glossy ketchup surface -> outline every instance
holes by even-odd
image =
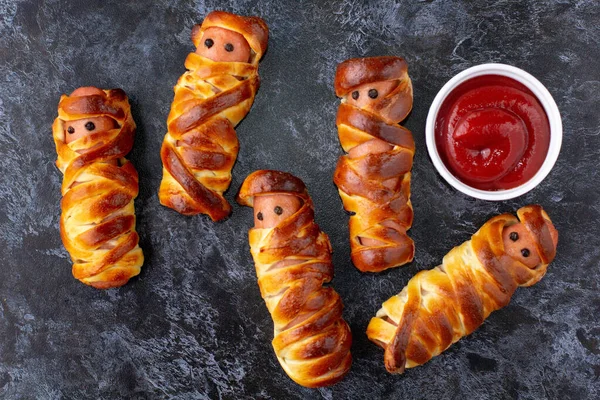
[[[484,190],[500,190],[514,188],[530,180],[541,167],[548,152],[550,139],[550,130],[548,118],[540,102],[530,90],[520,83],[510,78],[496,75],[485,75],[470,79],[457,87],[447,96],[438,113],[435,128],[436,146],[442,160],[453,175],[469,186]]]

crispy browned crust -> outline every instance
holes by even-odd
[[[257,17],[246,17],[215,10],[207,15],[202,25],[196,25],[192,31],[192,40],[197,47],[200,43],[203,31],[210,27],[219,27],[235,31],[243,35],[254,52],[249,63],[229,62],[215,62],[191,52],[184,63],[188,71],[179,80],[175,88],[175,96],[167,122],[168,130],[161,149],[161,157],[163,164],[163,177],[159,191],[160,203],[185,215],[207,214],[214,221],[222,220],[230,214],[231,206],[223,196],[231,181],[231,171],[237,157],[239,147],[235,127],[249,111],[259,86],[258,64],[267,47],[268,29],[263,20]]]
[[[446,349],[453,343],[477,329],[492,312],[507,305],[517,287],[533,285],[545,275],[548,265],[554,258],[556,250],[551,231],[556,231],[545,211],[537,204],[518,209],[519,219],[509,214],[503,214],[490,219],[470,240],[455,248],[444,257],[442,265],[431,270],[421,272],[414,276],[400,294],[389,299],[371,321],[367,330],[368,338],[385,349],[384,360],[386,368],[390,373],[402,373],[405,369],[423,364]],[[537,267],[531,268],[507,255],[504,251],[502,232],[504,227],[520,222],[527,227],[536,243],[536,247],[542,261]]]
[[[358,86],[369,83],[392,80],[397,79],[401,79],[408,74],[408,64],[403,58],[392,56],[382,56],[378,57],[358,58],[349,59],[339,64],[337,67],[334,84],[336,95],[340,97],[344,96]]]
[[[193,27],[191,36],[193,44],[197,47],[199,46],[203,31],[211,27],[218,27],[227,29],[238,33],[242,35],[256,54],[257,61],[261,58],[266,51],[268,42],[268,29],[267,25],[263,19],[255,16],[242,16],[222,11],[211,11],[205,18],[202,24],[198,24]]]
[[[62,96],[58,108],[58,116],[53,125],[53,136],[58,156],[56,164],[63,173],[60,228],[62,240],[73,261],[73,275],[83,283],[102,289],[124,285],[132,277],[139,274],[144,258],[138,244],[139,238],[135,228],[133,201],[138,195],[138,174],[132,164],[123,158],[132,148],[136,126],[132,118],[127,97],[123,89],[104,90],[104,95],[72,96]],[[67,144],[64,137],[64,123],[67,121],[99,116],[111,116],[118,124],[119,128],[90,135],[86,138]],[[86,175],[85,182],[79,182],[77,178]]]
[[[244,181],[239,191],[237,198],[238,203],[242,205],[253,207],[253,196],[279,193],[283,193],[296,195],[306,203],[311,201],[303,181],[291,174],[274,170],[258,170],[249,175]]]
[[[369,109],[361,109],[343,102],[339,108],[336,121],[340,141],[345,152],[374,138],[384,141],[394,147],[384,153],[368,154],[355,159],[346,154],[339,158],[334,175],[334,182],[338,187],[345,209],[353,213],[350,218],[351,256],[354,265],[363,272],[376,272],[406,264],[414,258],[414,244],[406,232],[412,225],[413,213],[410,201],[410,176],[415,148],[412,132],[396,123],[404,119],[412,107],[412,88],[405,61],[398,57],[375,57],[348,60],[338,65],[335,81],[336,94],[343,97],[357,86],[373,82],[395,80],[399,84],[392,92]],[[384,243],[376,246],[368,246],[361,243],[360,237],[376,239]],[[384,181],[397,178],[397,183],[392,187],[384,185]]]
[[[291,174],[277,171],[261,170],[253,173],[246,178],[237,197],[240,204],[252,207],[254,197],[269,194],[281,194],[298,196],[304,203],[298,211],[275,227],[267,230],[251,228],[249,232],[249,240],[256,268],[260,290],[274,321],[275,333],[272,343],[279,362],[290,378],[299,384],[308,387],[319,387],[331,385],[341,380],[351,367],[351,355],[350,350],[352,338],[348,324],[342,318],[343,305],[338,294],[331,287],[323,287],[324,283],[330,282],[333,276],[333,266],[331,260],[331,246],[327,235],[321,231],[315,222],[312,202],[303,182]],[[297,263],[287,265],[292,260]]]

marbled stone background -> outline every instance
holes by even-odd
[[[600,152],[600,9],[597,0],[563,1],[352,1],[120,1],[0,0],[0,260],[0,398],[67,398],[425,398],[488,399],[511,398],[600,398],[599,199],[598,164]],[[258,290],[246,233],[251,223],[251,210],[235,206],[231,218],[215,225],[205,217],[184,217],[159,205],[156,192],[162,175],[159,154],[174,85],[192,48],[189,29],[213,8],[263,16],[271,30],[269,49],[259,69],[263,83],[249,116],[237,127],[241,149],[228,199],[232,200],[246,174],[261,168],[283,169],[302,177],[314,199],[318,224],[332,237],[336,274],[333,285],[345,302],[344,314],[354,333],[354,366],[342,384],[314,391],[294,384],[281,370],[271,349],[272,323]],[[397,377],[385,373],[382,351],[366,339],[365,328],[382,301],[399,291],[417,271],[436,265],[450,248],[468,239],[484,221],[498,212],[512,211],[528,203],[542,203],[560,231],[558,255],[545,278],[532,288],[518,290],[509,306],[493,314],[482,328],[424,366]],[[418,246],[414,263],[377,275],[361,275],[350,263],[346,216],[331,179],[337,157],[341,154],[334,122],[338,102],[331,88],[336,64],[349,57],[398,54],[408,59],[415,95],[414,110],[405,125],[414,132],[417,147],[412,186],[415,221],[411,234]],[[437,174],[426,152],[424,133],[427,110],[437,91],[453,75],[475,64],[497,61],[521,67],[538,77],[554,96],[564,119],[564,145],[556,166],[542,185],[523,197],[500,203],[473,200],[448,187]],[[146,259],[141,275],[121,289],[97,291],[74,280],[58,231],[61,174],[54,165],[56,156],[50,130],[60,95],[83,85],[124,89],[129,95],[138,128],[134,150],[129,156],[140,173],[140,194],[136,202],[138,229]]]

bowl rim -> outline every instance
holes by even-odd
[[[548,90],[537,78],[525,71],[515,66],[497,63],[487,63],[471,67],[459,73],[450,79],[438,92],[429,109],[426,124],[426,144],[430,158],[439,174],[453,187],[463,193],[475,198],[486,200],[499,201],[506,200],[518,197],[534,189],[549,173],[553,167],[559,155],[562,143],[563,130],[561,117],[557,104]],[[511,78],[523,84],[535,95],[542,105],[548,118],[550,129],[550,142],[547,155],[542,165],[535,175],[528,181],[512,189],[493,191],[487,191],[474,188],[462,182],[451,173],[441,159],[435,143],[435,124],[440,107],[449,94],[459,85],[467,80],[483,75],[499,75]]]

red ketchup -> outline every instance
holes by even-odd
[[[452,174],[464,183],[474,188],[491,191],[515,188],[531,179],[543,164],[549,148],[550,130],[548,118],[540,102],[530,90],[522,84],[510,78],[496,75],[485,75],[470,79],[456,87],[445,99],[438,113],[435,128],[436,146],[442,160]]]

